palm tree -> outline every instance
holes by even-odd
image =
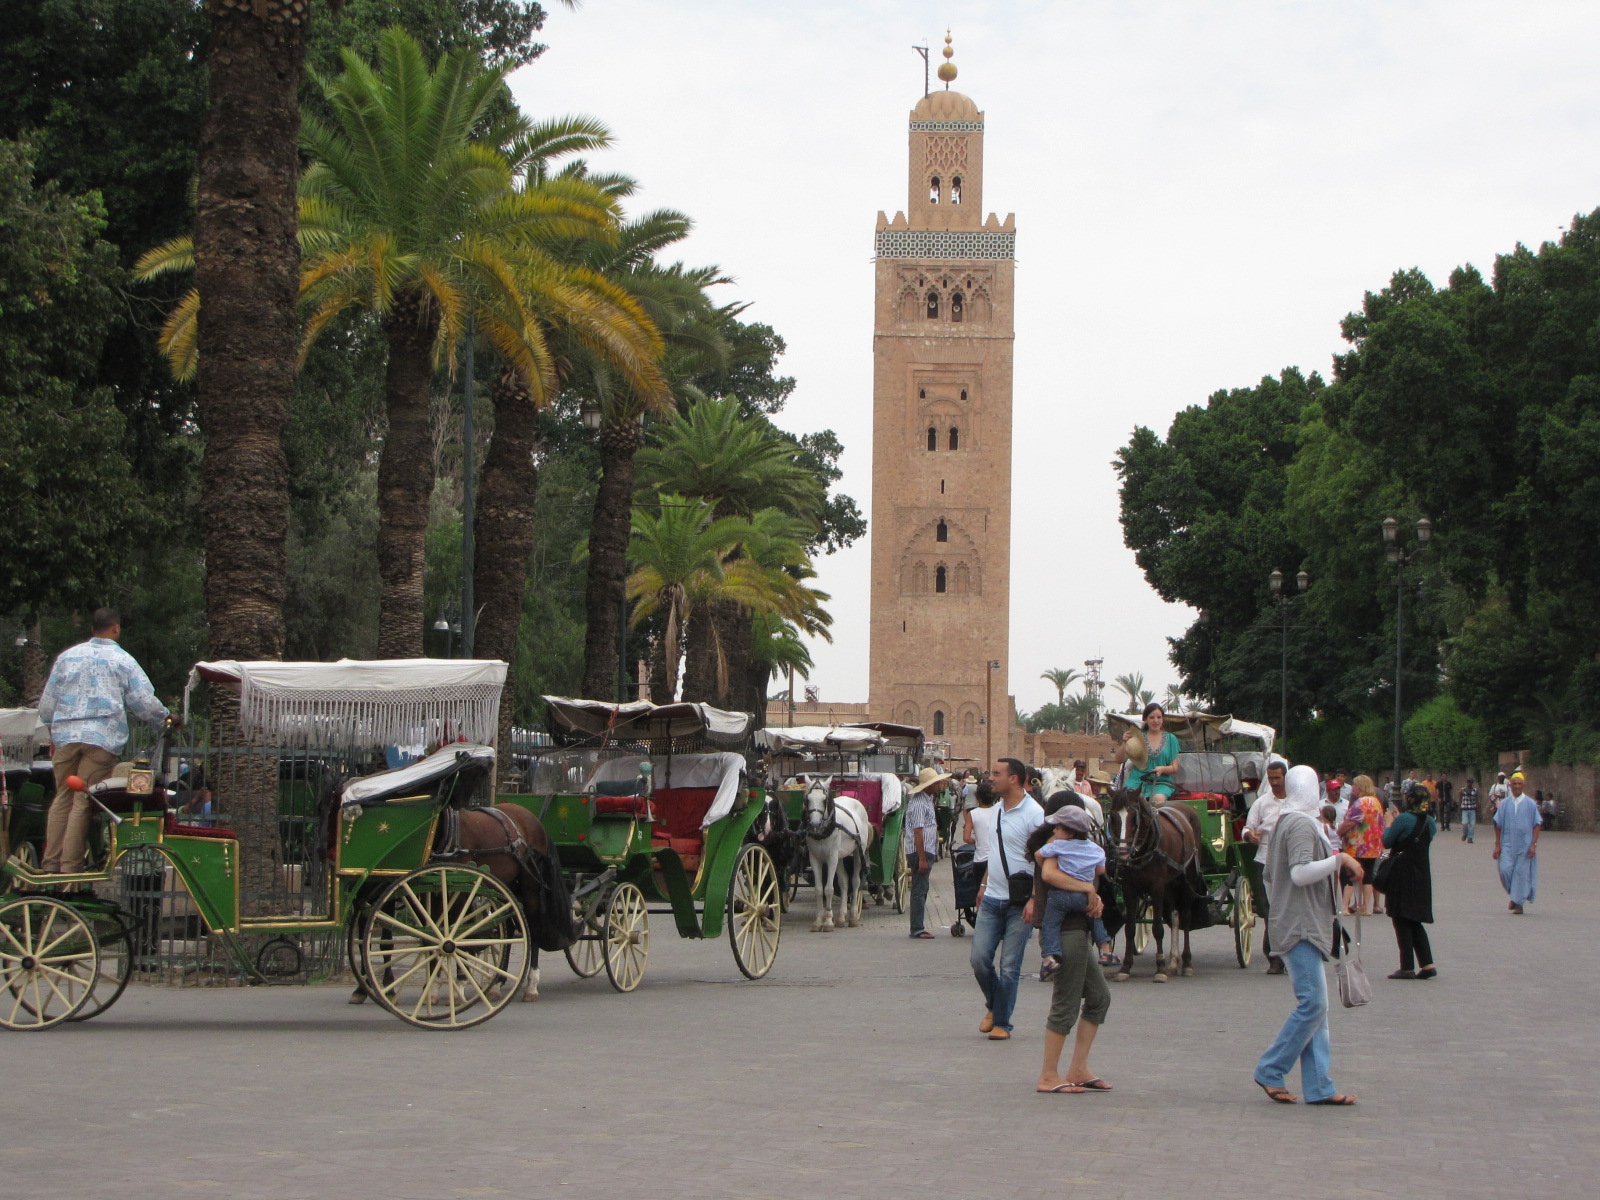
[[[760,672],[763,680],[760,711],[756,714],[758,725],[765,727],[767,701],[776,699],[793,702],[795,676],[808,680],[810,671],[815,665],[796,625],[774,614],[760,614],[753,619],[752,663]],[[765,688],[772,677],[787,675],[788,689],[779,695],[768,697]]]
[[[1065,690],[1069,685],[1080,677],[1080,673],[1074,669],[1054,668],[1041,673],[1041,678],[1049,681],[1055,686],[1058,694],[1057,706],[1065,706]]]
[[[1114,680],[1114,685],[1126,695],[1128,702],[1128,712],[1138,711],[1141,706],[1141,696],[1146,688],[1142,673],[1135,672],[1117,676]]]
[[[1099,701],[1092,692],[1087,690],[1074,695],[1064,702],[1064,709],[1067,719],[1067,724],[1085,734],[1094,734],[1099,732]]]
[[[1185,697],[1177,685],[1169,685],[1162,702],[1164,709],[1175,712],[1185,711],[1191,704],[1189,698]]]
[[[717,516],[752,515],[764,507],[777,507],[810,524],[822,501],[823,489],[815,476],[795,461],[797,447],[763,417],[744,414],[737,399],[700,400],[659,432],[656,444],[639,455],[639,486],[712,500]],[[765,693],[765,680],[758,678],[745,648],[751,643],[750,610],[727,600],[714,603],[704,626],[707,636],[690,639],[684,695],[744,711],[754,711]]]

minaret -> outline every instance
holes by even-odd
[[[979,760],[1009,752],[1010,703],[1008,698],[1014,219],[982,215],[984,116],[967,96],[948,89],[957,74],[948,34],[938,75],[946,87],[925,96],[909,114],[909,204],[890,221],[880,211],[876,230],[870,690],[869,707],[874,717],[921,725],[929,739],[950,741],[952,757]]]

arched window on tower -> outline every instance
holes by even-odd
[[[926,399],[926,391],[924,387],[923,389],[919,389],[919,399]]]
[[[943,565],[938,565],[935,571],[935,592],[941,594],[946,593],[948,579],[947,568]]]
[[[958,595],[965,595],[971,592],[971,574],[966,562],[961,562],[956,565],[954,576],[954,592]]]
[[[951,301],[951,318],[952,322],[961,322],[964,318],[964,298],[960,291],[953,293]]]
[[[936,427],[930,426],[927,431],[927,449],[935,452],[938,448],[938,431]]]
[[[970,711],[963,713],[960,720],[961,733],[967,737],[975,736],[977,731],[977,718],[976,713]]]
[[[939,176],[933,176],[930,182],[929,203],[936,204],[940,203],[941,197],[941,180]]]
[[[968,394],[966,389],[962,389],[960,393],[960,398],[962,402],[966,402],[968,399]]]
[[[959,431],[957,427],[952,426],[949,430],[949,449],[953,451],[959,449]]]
[[[942,710],[936,709],[933,714],[933,735],[942,737],[945,733],[945,714]]]
[[[938,319],[940,314],[939,297],[936,291],[931,290],[927,293],[926,300],[926,315],[928,319]]]
[[[936,541],[943,543],[949,541],[949,532],[947,523],[942,519],[936,524]]]
[[[961,203],[962,182],[961,176],[954,176],[951,182],[951,203],[958,205]]]

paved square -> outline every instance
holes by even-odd
[[[59,1031],[0,1037],[0,1197],[116,1197],[531,1196],[754,1197],[1279,1197],[1310,1200],[1378,1195],[1525,1200],[1593,1195],[1600,1172],[1600,1008],[1594,919],[1600,897],[1600,837],[1559,833],[1541,841],[1542,896],[1526,918],[1508,917],[1485,839],[1467,847],[1452,833],[1434,844],[1437,980],[1403,983],[1383,979],[1397,959],[1387,921],[1368,922],[1366,958],[1377,996],[1368,1009],[1333,1011],[1334,1081],[1362,1098],[1353,1110],[1275,1107],[1250,1083],[1250,1069],[1292,1003],[1287,981],[1236,968],[1225,929],[1195,935],[1197,976],[1155,986],[1148,955],[1134,981],[1117,986],[1093,1064],[1117,1089],[1108,1095],[1034,1095],[1048,987],[1024,977],[1014,1040],[992,1044],[975,1031],[982,1007],[966,961],[970,940],[909,941],[903,917],[870,908],[865,928],[811,935],[808,891],[788,918],[773,974],[754,984],[739,977],[726,944],[679,941],[667,917],[656,918],[649,971],[640,991],[626,997],[546,956],[543,998],[458,1035],[415,1031],[372,1006],[347,1007],[344,988],[173,989],[135,986],[104,1018]],[[948,864],[939,864],[932,914],[948,923]]]

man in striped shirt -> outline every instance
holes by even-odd
[[[917,785],[910,790],[904,822],[904,848],[911,874],[910,909],[910,938],[929,939],[935,936],[925,928],[925,909],[933,862],[937,859],[938,837],[935,795],[943,790],[951,775],[939,772],[935,767],[924,767],[920,773]]]

